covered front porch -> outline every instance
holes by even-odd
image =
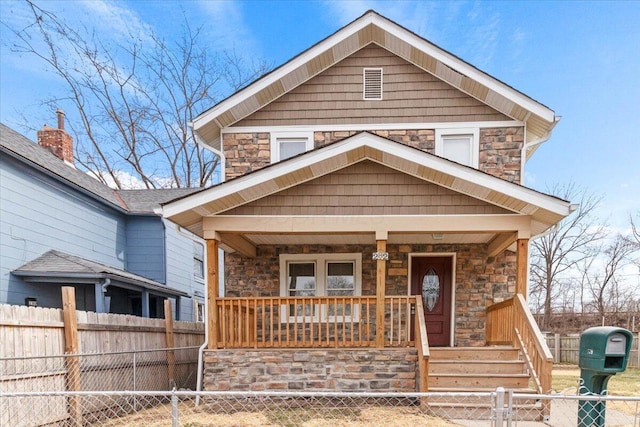
[[[348,379],[360,378],[360,387],[377,390],[379,378],[393,378],[401,391],[425,390],[465,383],[450,373],[438,373],[434,366],[435,346],[457,349],[509,345],[491,356],[498,366],[508,354],[518,360],[520,372],[509,376],[517,386],[528,387],[531,377],[538,390],[549,390],[551,357],[526,306],[528,241],[570,213],[569,203],[436,156],[365,132],[264,168],[163,206],[163,215],[207,240],[207,310],[208,338],[207,367],[211,379],[229,378],[211,387],[253,389],[257,387],[280,388],[287,378],[306,378],[286,383],[305,388],[316,387],[313,378],[323,378],[322,387],[338,387]],[[507,380],[499,371],[472,378],[481,386],[487,378]],[[224,250],[224,272],[220,271],[220,250]],[[453,356],[438,352],[441,358],[462,357],[460,353]],[[406,360],[404,368],[390,360]],[[284,359],[296,364],[292,373]],[[396,372],[385,371],[390,365],[398,367]]]
[[[525,302],[528,239],[515,239],[517,232],[509,231],[515,241],[503,241],[501,245],[512,245],[519,250],[515,253],[487,243],[460,243],[470,234],[449,235],[446,240],[459,243],[395,243],[393,238],[377,239],[376,245],[310,245],[286,245],[278,244],[259,246],[251,257],[234,252],[226,254],[225,298],[218,295],[218,248],[227,247],[224,238],[207,240],[207,257],[209,277],[208,302],[208,360],[212,366],[234,359],[242,365],[243,355],[249,354],[253,361],[266,359],[276,365],[321,358],[334,372],[351,369],[353,375],[394,378],[395,391],[429,391],[430,361],[435,336],[442,335],[442,320],[432,320],[433,312],[447,311],[444,342],[439,337],[438,347],[458,348],[506,345],[518,350],[537,391],[550,390],[551,357]],[[342,253],[362,255],[361,267],[354,272],[361,277],[360,292],[349,295],[299,296],[281,295],[279,282],[288,265],[277,260],[301,254],[307,257],[327,252],[327,246]],[[424,276],[414,267],[420,260],[450,259],[449,269],[439,284],[436,297],[423,289]],[[327,375],[328,381],[311,382],[320,388],[340,383],[344,386],[345,380],[333,380]],[[373,367],[371,372],[359,372],[355,365],[364,362]],[[400,376],[385,372],[389,363],[397,366]],[[244,388],[260,390],[270,386],[259,383]],[[285,385],[276,376],[266,384]],[[342,365],[331,364],[334,357],[343,360]],[[434,233],[430,230],[423,239],[432,240]],[[270,233],[273,242],[284,238]],[[400,368],[398,360],[403,360],[406,368]],[[451,286],[447,300],[445,286]],[[239,372],[251,372],[248,366]],[[290,370],[282,368],[290,379]],[[247,381],[256,382],[250,374]],[[484,236],[492,242],[496,237]],[[264,375],[270,370],[264,365]]]

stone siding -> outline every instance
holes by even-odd
[[[229,133],[224,134],[222,148],[225,158],[225,179],[228,180],[262,168],[270,164],[270,133]]]
[[[400,348],[398,349],[284,349],[262,350],[214,350],[205,352],[204,386],[206,390],[262,391],[266,390],[291,391],[364,391],[393,392],[416,392],[417,352],[415,348]]]
[[[408,283],[409,253],[456,253],[455,314],[455,346],[481,346],[485,344],[486,307],[511,297],[515,291],[516,269],[516,254],[507,250],[495,258],[487,258],[487,246],[475,244],[471,245],[396,245],[390,244],[387,248],[389,255],[387,266],[386,295],[408,295]],[[297,245],[295,246],[258,246],[256,258],[243,257],[237,254],[225,254],[225,281],[226,297],[280,296],[279,269],[279,254],[355,253],[362,253],[362,295],[375,295],[376,277],[376,266],[371,254],[376,250],[374,245],[342,245],[338,246],[316,245]]]
[[[521,154],[524,141],[524,127],[507,127],[505,128],[486,128],[480,129],[480,135],[479,170],[515,183],[520,183],[521,160]],[[223,135],[223,150],[225,157],[225,178],[228,180],[265,167],[271,163],[270,134],[265,132],[259,133],[227,133]],[[432,154],[435,154],[435,131],[431,129],[420,129],[416,130],[371,130],[370,132],[377,135]],[[314,147],[319,148],[354,135],[358,131],[330,131],[324,132],[316,131],[314,135]]]
[[[504,128],[480,129],[480,138],[479,169],[485,172],[508,181],[521,184],[521,172],[522,150],[524,143],[524,127],[509,127]]]

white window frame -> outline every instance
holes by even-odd
[[[337,253],[335,254],[281,254],[279,258],[280,276],[280,295],[283,297],[289,297],[289,292],[287,280],[288,276],[288,264],[291,262],[315,263],[316,296],[309,298],[323,297],[327,297],[327,264],[331,262],[346,262],[350,261],[354,263],[354,297],[358,297],[362,295],[362,253]],[[328,316],[328,308],[326,304],[321,304],[313,310],[311,316],[289,316],[289,304],[283,304],[281,307],[281,319],[289,319],[289,322],[299,321],[314,322],[344,322],[359,321],[359,304],[354,304],[350,315]]]
[[[193,243],[193,250],[194,268],[193,274],[194,280],[198,283],[204,283],[206,274],[206,267],[205,254],[206,250],[205,245],[201,243],[194,240]],[[201,265],[201,275],[196,269],[195,263],[196,259]],[[197,248],[198,246],[201,250],[202,256]]]
[[[367,100],[371,101],[382,100],[384,91],[383,89],[384,83],[384,75],[383,68],[379,67],[365,67],[362,74],[363,80],[363,100]],[[380,93],[379,97],[366,97],[367,92],[366,81],[366,75],[368,71],[379,71],[380,75]]]
[[[444,140],[448,137],[471,136],[470,157],[471,164],[467,165],[479,169],[479,128],[435,128],[435,153],[437,156],[444,157]]]
[[[306,147],[305,152],[313,149],[314,145],[314,131],[283,131],[279,132],[270,132],[270,145],[271,163],[276,163],[280,161],[280,147],[279,140],[287,139],[296,140],[306,140]]]

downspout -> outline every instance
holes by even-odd
[[[198,361],[196,391],[200,392],[202,387],[203,365],[203,350],[207,347],[209,331],[208,330],[208,323],[206,320],[206,316],[208,312],[208,274],[205,274],[204,281],[205,290],[204,297],[204,311],[205,315],[204,328],[205,334],[204,341],[198,349]],[[175,224],[176,231],[181,235],[193,241],[204,245],[205,247],[203,261],[206,269],[207,263],[207,258],[206,241],[195,236],[194,235],[185,233],[182,228],[177,224]],[[200,395],[196,395],[196,406],[199,406]]]
[[[226,160],[224,154],[222,150],[218,150],[203,141],[199,134],[194,130],[193,134],[194,134],[195,141],[198,146],[211,152],[217,156],[220,160],[221,173],[220,174],[220,182],[225,182],[225,174]],[[220,131],[220,142],[222,147],[222,128]],[[193,123],[189,121],[188,126],[193,129]]]

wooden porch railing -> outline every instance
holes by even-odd
[[[553,357],[528,307],[524,298],[521,294],[516,294],[513,298],[490,306],[487,310],[487,345],[513,344],[522,351],[528,368],[532,374],[538,392],[547,394],[551,389],[551,378],[553,363]]]
[[[218,348],[279,348],[350,347],[375,347],[376,296],[362,296],[360,297],[301,297],[221,298],[216,300],[219,332],[217,338]],[[398,347],[415,345],[411,332],[411,305],[416,303],[416,296],[387,296],[385,300],[385,320],[384,337],[385,347]]]

